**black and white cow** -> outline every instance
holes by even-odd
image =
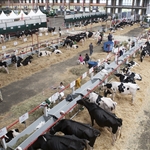
[[[131,69],[127,67],[122,68],[124,69],[120,69],[122,70],[121,74],[127,76],[134,78],[136,80],[141,81],[142,80],[142,76],[139,74],[135,73],[129,70]]]
[[[148,43],[147,46],[143,47],[141,47],[142,50],[140,56],[140,61],[143,62],[143,60],[145,57],[146,56],[150,56],[150,47]]]
[[[128,76],[118,73],[114,74],[116,77],[119,77],[120,82],[127,83],[132,82],[130,83],[135,83],[136,84],[135,80],[133,76]]]
[[[130,62],[126,64],[128,68],[134,68],[132,67],[139,65],[137,66],[141,66],[136,62],[134,61],[130,61]]]
[[[6,143],[7,143],[12,140],[12,139],[18,135],[19,135],[19,129],[13,129],[9,131],[8,131],[6,135],[5,134],[5,139]]]
[[[27,149],[30,150],[36,150],[40,149],[45,150],[83,150],[88,147],[87,142],[85,139],[80,139],[73,135],[66,135],[62,136],[56,135],[52,135],[48,133],[43,135],[42,135],[38,137],[36,141]]]
[[[89,102],[91,103],[95,103],[96,104],[103,109],[109,112],[115,111],[115,110],[117,103],[112,100],[111,98],[105,97],[102,96],[97,94],[98,93],[92,92],[91,91],[89,87],[87,90],[89,92],[90,92],[88,96],[89,97],[86,97]]]
[[[77,104],[80,104],[86,107],[87,108],[91,118],[92,126],[94,125],[94,119],[96,123],[101,127],[107,127],[111,129],[112,133],[112,143],[114,146],[114,143],[118,136],[121,131],[122,121],[122,119],[117,117],[115,114],[108,112],[104,110],[98,106],[94,103],[91,103],[85,100],[86,99],[82,99],[77,101]]]
[[[51,56],[52,52],[48,51],[39,51],[38,53],[38,57],[45,56]]]
[[[60,131],[64,133],[66,135],[74,135],[78,137],[79,138],[83,139],[87,139],[89,142],[90,148],[91,146],[90,150],[93,148],[95,141],[98,136],[100,136],[100,131],[96,129],[95,129],[89,125],[78,122],[68,119],[62,119],[64,120],[60,120],[55,126],[51,128],[49,132],[51,133],[49,134],[55,134],[55,133]]]
[[[3,68],[5,69],[8,74],[9,74],[9,71],[7,67],[7,62],[5,61],[0,61],[0,69]]]
[[[121,94],[128,95],[132,95],[132,103],[133,105],[135,98],[137,89],[138,90],[140,90],[140,88],[137,84],[129,83],[116,82],[112,82],[110,83],[106,83],[104,86],[105,90],[104,91],[104,96],[108,97],[107,96],[108,94],[112,94],[112,98],[114,101],[115,93],[117,92]]]

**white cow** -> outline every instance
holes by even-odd
[[[109,83],[107,83],[103,86],[106,88],[105,91],[104,96],[107,96],[107,94],[112,94],[112,98],[114,101],[115,93],[117,92],[121,94],[128,95],[132,95],[132,105],[134,102],[137,89],[138,90],[140,90],[140,88],[137,84],[129,83],[113,82]]]
[[[38,56],[38,57],[43,56],[51,56],[52,52],[48,51],[39,51]]]
[[[62,54],[62,51],[57,49],[56,49],[52,51],[53,53],[58,54]]]
[[[110,112],[115,111],[115,110],[117,103],[112,100],[111,98],[103,97],[102,96],[95,93],[96,92],[91,92],[91,90],[89,87],[87,90],[89,93],[90,91],[89,96],[90,97],[88,97],[91,103],[95,103],[96,104],[105,110]]]
[[[41,33],[48,32],[48,28],[44,27],[40,27],[42,28],[39,28],[39,32]]]

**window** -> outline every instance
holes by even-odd
[[[113,1],[109,0],[108,1],[108,5],[112,5],[111,2]]]
[[[85,3],[90,3],[90,0],[85,0]]]
[[[56,1],[59,3],[60,3],[60,0]]]
[[[106,0],[100,0],[100,3],[106,3]]]
[[[96,4],[96,0],[93,0],[93,3]]]
[[[69,0],[66,0],[66,3],[69,3]]]
[[[77,3],[77,0],[74,0],[74,3]]]
[[[132,5],[132,0],[123,0],[122,3],[122,5]]]

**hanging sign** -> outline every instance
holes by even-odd
[[[15,40],[14,45],[14,46],[18,44]]]
[[[82,73],[82,79],[86,78],[87,77],[87,73],[86,71],[83,75]]]
[[[21,123],[28,119],[29,117],[28,111],[27,113],[26,113],[23,115],[19,117],[19,122]]]
[[[24,42],[28,41],[27,40],[27,38],[24,38]]]
[[[93,67],[89,69],[89,74],[93,72]]]
[[[7,130],[5,126],[4,128],[0,129],[0,138],[4,136],[5,134],[6,136]]]
[[[2,46],[2,50],[6,49],[6,46]]]
[[[70,83],[70,88],[73,88],[75,85],[75,81],[74,81]]]
[[[59,92],[58,92],[54,94],[53,94],[51,98],[51,101],[54,102],[58,99],[59,95]]]

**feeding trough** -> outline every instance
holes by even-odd
[[[114,44],[114,42],[110,41],[108,41],[104,43],[103,50],[106,52],[111,52],[113,48]]]

